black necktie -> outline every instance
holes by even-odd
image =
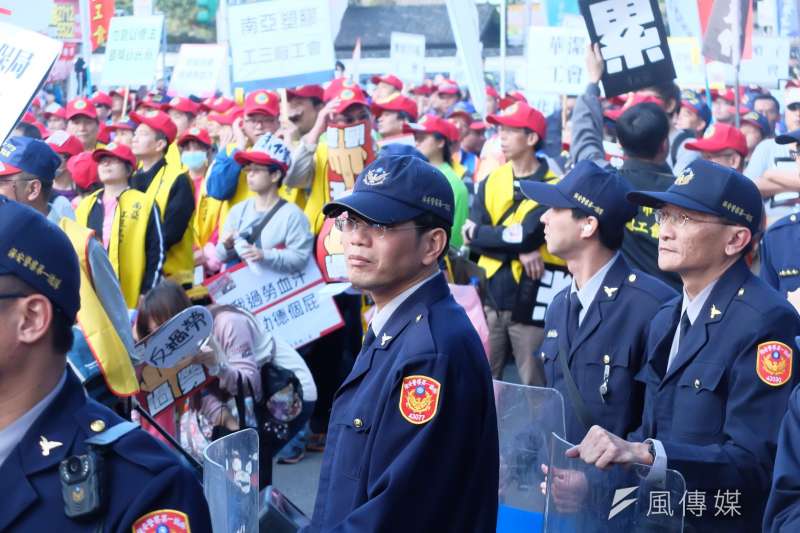
[[[689,329],[692,325],[688,317],[687,311],[684,311],[681,317],[680,324],[680,337],[678,343],[678,348],[679,350],[681,345],[685,339]]]
[[[577,292],[570,292],[567,328],[567,337],[570,344],[571,345],[576,335],[579,323],[579,315],[582,308]]]

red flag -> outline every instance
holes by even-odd
[[[751,0],[738,0],[740,5],[740,28],[734,28],[736,0],[698,0],[698,9],[703,37],[702,52],[707,61],[714,60],[734,65],[735,58],[736,34],[744,37],[739,41],[740,59],[751,59],[752,53],[753,9]]]
[[[95,51],[98,47],[105,46],[108,39],[108,33],[110,20],[113,15],[115,7],[115,0],[89,0],[89,6],[90,28],[92,51]]]

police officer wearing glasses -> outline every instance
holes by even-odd
[[[592,427],[582,442],[566,453],[602,468],[613,463],[642,463],[678,470],[686,480],[686,489],[704,494],[705,512],[685,512],[686,526],[689,531],[760,531],[775,459],[779,423],[796,380],[792,362],[798,350],[794,339],[800,332],[800,319],[788,302],[750,272],[744,257],[757,237],[764,207],[754,183],[736,171],[702,159],[692,162],[665,192],[633,192],[627,196],[633,202],[658,209],[659,235],[659,268],[680,274],[683,284],[682,296],[667,302],[654,317],[647,344],[647,361],[636,378],[646,386],[642,426],[625,440],[598,426]],[[720,512],[719,499],[727,503]]]
[[[79,294],[80,279],[78,258],[66,234],[35,210],[0,196],[0,491],[4,498],[0,510],[0,531],[44,532],[113,531],[177,531],[210,532],[210,520],[201,485],[190,470],[172,452],[136,426],[88,397],[66,362],[66,353],[72,343],[72,327],[81,304]]]
[[[352,194],[326,205],[323,212],[338,219],[350,282],[371,296],[377,306],[355,365],[336,395],[331,415],[315,510],[309,531],[494,531],[496,524],[498,501],[498,437],[490,369],[479,338],[463,309],[454,301],[438,262],[446,252],[453,216],[453,192],[445,177],[431,165],[413,156],[384,156],[367,167],[358,177]]]

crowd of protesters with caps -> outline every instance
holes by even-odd
[[[549,252],[542,217],[548,207],[524,196],[518,184],[530,181],[555,184],[582,160],[617,171],[635,189],[666,192],[694,161],[701,158],[744,174],[754,182],[764,199],[763,240],[748,252],[748,265],[786,298],[800,287],[800,268],[794,256],[800,228],[795,212],[800,204],[800,82],[790,81],[780,93],[757,87],[742,87],[738,99],[731,88],[712,90],[682,88],[673,82],[606,99],[599,90],[605,64],[596,45],[585,52],[589,83],[582,94],[562,95],[562,107],[547,117],[528,103],[523,92],[512,90],[503,95],[487,83],[485,114],[478,113],[463,82],[439,75],[412,87],[391,73],[373,76],[363,85],[341,76],[324,85],[252,90],[240,99],[147,93],[142,99],[123,88],[44,106],[37,97],[6,143],[20,150],[50,154],[50,168],[31,170],[6,162],[0,168],[3,195],[37,208],[57,223],[66,218],[93,232],[92,250],[107,253],[96,290],[108,319],[119,326],[120,308],[139,309],[134,336],[142,338],[194,301],[208,301],[196,275],[199,267],[205,280],[244,261],[256,271],[295,272],[314,259],[327,278],[336,279],[336,260],[329,243],[337,230],[326,224],[322,206],[347,194],[360,170],[376,158],[402,153],[423,159],[441,171],[452,188],[454,200],[451,253],[444,266],[453,278],[456,261],[476,262],[487,351],[494,379],[507,377],[509,360],[514,359],[519,380],[526,385],[546,385],[543,362],[534,355],[546,336],[542,321],[530,318],[534,302],[527,299],[548,272],[565,271],[565,260]],[[334,297],[346,325],[301,348],[291,364],[303,383],[305,423],[278,456],[281,462],[297,463],[307,451],[324,451],[332,401],[357,356],[370,302],[351,289]],[[247,359],[266,336],[248,312],[226,307],[214,312],[221,318],[213,331],[229,362],[220,372],[213,394],[176,407],[159,420],[176,435],[182,431],[188,410],[204,419],[179,437],[191,448],[198,449],[191,439],[210,439],[214,425],[233,430],[238,425],[230,402],[239,374],[258,383],[253,361]],[[620,250],[629,264],[679,291],[682,280],[658,267],[659,226],[654,209],[641,206],[627,223]],[[363,126],[366,137],[348,145],[347,128]],[[220,361],[206,354],[201,361],[215,369]],[[118,328],[123,344],[130,347],[131,334]],[[118,289],[121,298],[107,296]]]

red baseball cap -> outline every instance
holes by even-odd
[[[31,107],[37,108],[41,108],[41,99],[38,97],[34,97],[31,103]]]
[[[211,111],[218,113],[224,113],[236,105],[234,100],[221,96],[220,97],[207,99],[204,103],[209,109]]]
[[[68,159],[67,164],[67,168],[71,175],[73,180],[78,187],[85,190],[90,188],[90,186],[98,182],[97,169],[97,164],[93,157],[93,151],[84,151]]]
[[[136,106],[137,110],[141,108],[147,109],[162,110],[162,104],[153,100],[151,96],[147,96],[146,98],[138,102]]]
[[[335,78],[325,87],[323,95],[323,100],[327,102],[333,99],[343,87],[349,87],[351,88],[357,85],[356,83],[350,81],[346,78],[342,77],[343,78]]]
[[[91,100],[85,98],[79,97],[68,102],[66,109],[66,116],[67,120],[70,120],[76,116],[82,115],[97,120],[97,113],[94,105]]]
[[[200,112],[200,105],[188,98],[177,96],[171,99],[165,107],[165,110],[173,109],[185,113],[196,115]]]
[[[236,108],[232,108],[227,111],[222,113],[218,112],[212,112],[208,114],[207,120],[215,122],[221,125],[232,125],[236,119],[242,116],[243,110]]]
[[[319,85],[304,85],[286,90],[287,98],[314,98],[320,100],[324,100],[324,89]]]
[[[252,163],[265,166],[270,165],[277,165],[286,173],[291,161],[291,156],[289,150],[278,137],[271,134],[266,134],[257,141],[253,148],[247,151],[237,151],[234,155],[234,160],[242,166]]]
[[[83,151],[83,146],[81,141],[76,137],[63,131],[56,131],[46,139],[46,143],[58,154],[65,155],[69,158],[75,156]]]
[[[66,112],[63,107],[59,107],[52,111],[45,111],[43,114],[45,120],[49,120],[51,117],[55,117],[60,118],[66,120]]]
[[[280,97],[275,93],[263,89],[251,92],[246,98],[244,106],[244,114],[247,115],[260,113],[275,117],[279,116]]]
[[[491,98],[498,99],[500,98],[498,92],[494,87],[490,85],[486,85],[485,90],[486,96]]]
[[[164,134],[170,144],[174,141],[177,134],[177,127],[167,114],[161,110],[149,109],[142,113],[136,112],[130,113],[130,119],[137,124],[144,124],[151,128]]]
[[[449,141],[454,142],[459,140],[459,133],[457,127],[449,121],[435,115],[424,115],[420,121],[412,125],[412,129],[417,132],[426,133],[437,133],[443,136]]]
[[[633,106],[643,103],[655,103],[663,108],[663,101],[655,96],[637,93],[635,93],[631,98],[630,96],[623,106],[615,109],[609,109],[604,112],[604,116],[610,120],[615,121],[626,111]]]
[[[533,131],[543,140],[546,136],[547,126],[545,117],[537,110],[524,102],[517,102],[504,109],[498,114],[488,115],[487,120],[490,124],[507,126],[517,128],[527,128]]]
[[[469,125],[470,130],[477,131],[481,132],[486,130],[487,129],[487,125],[485,121],[479,120],[481,121],[474,121]]]
[[[50,133],[44,125],[40,123],[32,113],[27,112],[22,116],[21,122],[27,123],[32,125],[37,128],[42,138],[46,138]]]
[[[422,95],[427,96],[431,95],[434,91],[433,87],[427,84],[424,84],[413,87],[410,92],[415,95]]]
[[[105,106],[110,108],[112,105],[112,99],[109,94],[99,91],[95,93],[92,99],[92,103],[96,106]]]
[[[196,141],[209,147],[213,144],[210,138],[210,136],[207,130],[202,128],[192,127],[186,131],[178,138],[177,143],[179,147],[180,147],[192,140]]]
[[[103,148],[96,149],[92,153],[92,158],[94,161],[99,163],[100,159],[107,156],[111,156],[128,163],[135,169],[136,167],[136,159],[130,147],[123,144],[114,143],[110,143]]]
[[[519,91],[511,91],[506,93],[506,95],[500,99],[498,106],[501,111],[517,102],[527,103],[527,100],[523,93]]]
[[[447,79],[442,81],[436,88],[436,92],[444,94],[455,94],[460,95],[461,91],[458,85],[455,81]]]
[[[377,117],[384,111],[393,111],[404,112],[409,115],[411,121],[416,121],[418,117],[418,109],[416,103],[410,98],[399,94],[395,94],[391,97],[381,102],[373,102],[371,107],[373,114]]]
[[[382,76],[378,75],[372,76],[371,81],[373,84],[384,83],[388,84],[394,87],[398,91],[402,91],[404,84],[399,78],[392,74],[387,74]]]
[[[746,138],[742,132],[733,126],[723,123],[716,123],[709,126],[706,130],[703,138],[686,143],[685,147],[690,150],[713,153],[720,152],[727,149],[732,149],[738,153],[743,157],[746,157],[748,152]]]
[[[341,90],[334,96],[340,100],[339,105],[334,110],[335,113],[341,113],[353,105],[357,105],[358,104],[366,106],[368,105],[365,94],[359,86],[354,84],[353,86],[343,86]]]
[[[106,144],[111,141],[111,131],[106,124],[100,122],[97,135],[97,141],[103,144]]]
[[[6,176],[16,174],[23,171],[17,167],[4,162],[0,162],[0,176]]]
[[[115,132],[119,130],[123,130],[134,131],[135,129],[135,124],[131,121],[125,121],[123,122],[119,122],[106,126],[106,129],[110,132]]]

